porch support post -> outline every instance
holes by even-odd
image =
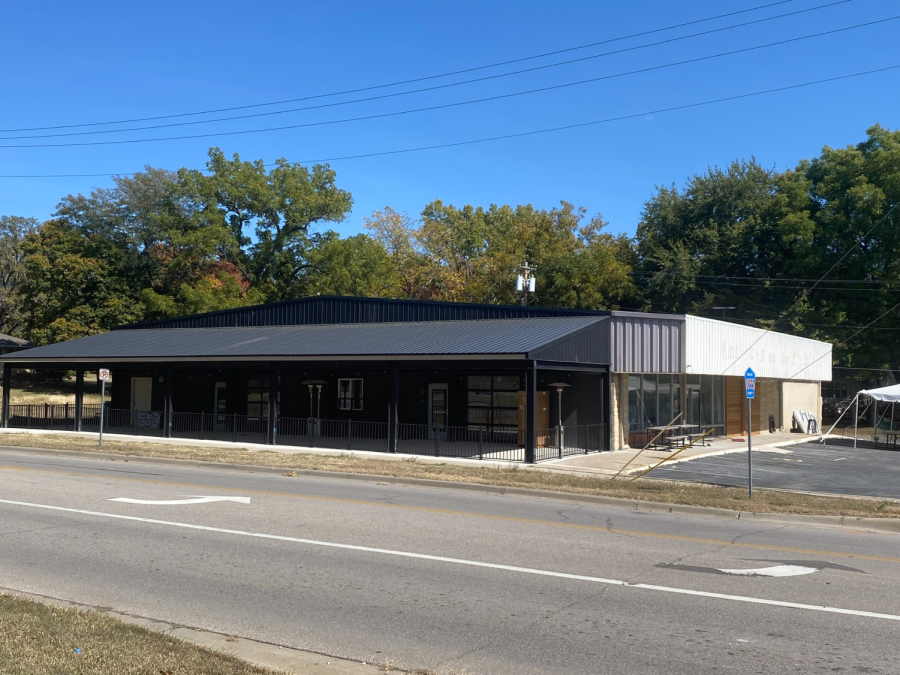
[[[391,367],[390,374],[389,400],[388,403],[388,451],[396,453],[398,449],[398,441],[397,437],[398,425],[399,380],[399,370]]]
[[[11,376],[11,367],[9,363],[3,362],[3,369],[2,392],[2,416],[2,427],[7,428],[9,424]]]
[[[277,438],[277,409],[278,393],[279,375],[277,366],[273,364],[270,368],[269,389],[268,426],[267,443],[271,445],[275,445]]]
[[[536,424],[537,388],[537,371],[536,364],[533,360],[528,366],[526,370],[526,419],[525,442],[525,463],[535,463],[536,459],[536,455],[535,450],[537,441]]]
[[[171,438],[173,434],[173,405],[174,383],[174,369],[170,367],[166,369],[165,382],[164,407],[164,437]]]
[[[75,397],[74,422],[74,430],[79,432],[82,430],[83,408],[84,384],[84,369],[76,369]]]

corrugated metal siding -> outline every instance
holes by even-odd
[[[623,373],[674,373],[683,372],[682,351],[682,328],[684,321],[682,317],[666,319],[656,315],[652,318],[643,318],[636,314],[614,312],[610,322],[603,322],[609,326],[610,361],[613,372]]]
[[[574,363],[607,364],[609,352],[609,330],[607,326],[610,320],[605,320],[599,323],[539,350],[529,353],[530,358],[539,360],[569,362]]]
[[[753,369],[758,377],[802,380],[831,381],[831,344],[823,342],[706,318],[686,316],[686,372],[700,374],[742,376],[748,367]]]
[[[531,307],[475,304],[328,296],[315,296],[288,301],[122,326],[116,329],[177,328],[206,328],[367,323],[442,321],[574,316],[606,316],[608,312]]]

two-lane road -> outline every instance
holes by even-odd
[[[0,586],[338,656],[452,673],[673,673],[900,672],[900,536],[719,519],[647,514],[568,501],[338,479],[315,478],[40,455],[4,449],[0,454]]]

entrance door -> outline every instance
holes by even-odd
[[[428,391],[428,412],[429,438],[436,440],[447,440],[448,413],[448,384],[429,384]]]
[[[226,386],[226,382],[216,382],[214,389],[214,408],[215,414],[214,431],[225,431],[227,420],[226,411],[227,407]]]
[[[131,382],[131,410],[133,414],[137,411],[148,412],[152,410],[152,377],[132,377]]]

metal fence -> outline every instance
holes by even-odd
[[[396,451],[404,454],[525,462],[524,432],[516,429],[498,430],[463,427],[435,427],[430,425],[401,423],[397,425]],[[278,417],[274,437],[277,445],[346,450],[389,452],[389,424],[382,422]],[[269,418],[232,414],[172,412],[172,436],[177,438],[266,444],[269,437]],[[610,449],[606,424],[556,427],[537,431],[535,461],[543,461]],[[9,427],[75,431],[75,404],[10,405]],[[105,407],[103,420],[104,432],[161,437],[165,435],[165,415],[159,411],[122,410]],[[100,427],[100,404],[85,404],[82,408],[82,430],[97,432]]]
[[[286,418],[278,417],[276,443],[282,445],[348,450],[361,450],[379,452],[389,452],[388,429],[387,423],[346,420],[327,420],[312,418]]]
[[[235,414],[193,413],[173,412],[172,417],[172,436],[178,438],[255,443],[265,444],[268,438],[269,424],[268,418],[264,417],[240,415]]]
[[[535,457],[536,462],[576,455],[608,450],[608,442],[607,425],[603,424],[595,425],[580,425],[558,426],[551,429],[538,430]]]
[[[517,430],[474,429],[466,427],[434,427],[430,425],[408,424],[398,424],[397,451],[408,454],[430,455],[438,457],[502,460],[524,462],[525,458],[523,434]]]

